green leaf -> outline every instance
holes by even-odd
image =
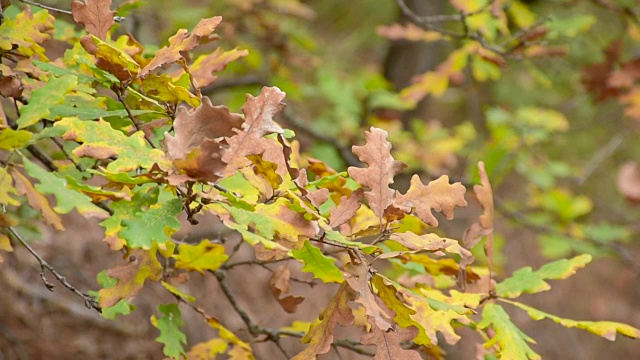
[[[77,117],[83,120],[92,120],[102,118],[110,117],[114,116],[124,118],[128,117],[127,111],[123,109],[117,110],[105,110],[100,108],[82,107],[78,107],[62,104],[64,105],[56,105],[51,108],[51,117]],[[152,110],[131,110],[132,115],[137,116],[147,114],[162,114]]]
[[[150,249],[154,241],[159,244],[164,243],[170,240],[170,236],[180,228],[181,224],[176,218],[182,209],[182,200],[176,198],[151,206],[148,210],[136,213],[133,218],[123,220],[122,224],[125,228],[120,231],[120,235],[124,238],[128,246],[134,248],[139,248]]]
[[[17,120],[18,128],[21,129],[37,123],[39,121],[49,115],[51,107],[63,102],[67,93],[69,93],[77,84],[77,78],[72,75],[66,75],[59,78],[53,77],[42,87],[33,91],[29,100],[29,104],[23,106],[20,110],[20,116]]]
[[[101,218],[109,216],[108,212],[93,204],[88,196],[70,189],[66,185],[66,180],[59,177],[52,173],[48,172],[27,159],[23,157],[23,161],[25,169],[30,176],[40,181],[35,187],[40,193],[53,195],[56,199],[56,205],[54,209],[57,213],[64,214],[69,213],[72,209],[76,208],[79,213],[85,216],[91,216]]]
[[[32,136],[31,132],[24,130],[14,130],[10,128],[5,128],[0,133],[0,150],[11,150],[24,147],[28,143]]]
[[[497,344],[500,348],[498,358],[502,359],[517,360],[529,360],[542,359],[539,355],[529,347],[529,343],[535,343],[535,341],[520,330],[512,321],[502,306],[493,303],[489,303],[484,306],[482,314],[482,319],[477,328],[485,329],[492,325],[495,333],[494,337],[484,344],[484,348],[489,348]]]
[[[89,76],[83,74],[77,71],[72,70],[60,67],[48,62],[42,62],[34,59],[33,64],[40,69],[50,74],[60,77],[67,75],[72,75],[77,77],[79,83],[84,84],[91,84],[95,82],[99,81],[99,79]]]
[[[204,270],[215,271],[229,258],[225,253],[225,249],[223,245],[213,243],[208,240],[202,240],[198,245],[181,244],[179,247],[179,253],[171,256],[177,261],[175,265],[177,269],[194,270],[204,274]]]
[[[185,325],[182,319],[180,310],[177,304],[170,304],[166,305],[158,305],[158,311],[164,315],[160,317],[151,316],[151,322],[153,326],[160,330],[160,336],[155,339],[164,345],[163,350],[164,355],[174,358],[178,358],[186,353],[183,347],[187,340],[186,335],[179,329]]]
[[[305,264],[302,269],[303,271],[312,273],[317,278],[325,282],[329,282],[342,283],[344,280],[343,276],[339,268],[334,264],[335,260],[327,257],[315,246],[311,245],[309,241],[305,241],[304,246],[300,249],[292,250],[293,257],[301,261]]]
[[[123,229],[122,221],[126,219],[133,219],[137,214],[141,214],[150,206],[156,203],[158,198],[159,190],[157,186],[146,185],[137,188],[134,193],[133,197],[130,201],[125,199],[112,202],[111,207],[114,214],[99,224],[105,228],[105,242],[107,242],[112,250],[120,250],[126,243],[125,239],[118,233]]]
[[[78,118],[70,117],[59,121],[54,125],[65,128],[66,132],[64,136],[65,140],[72,140],[84,143],[73,150],[73,154],[80,157],[88,157],[96,159],[106,159],[117,154],[117,159],[110,162],[106,169],[110,172],[126,172],[134,170],[140,167],[149,169],[156,163],[165,168],[169,168],[170,164],[163,152],[157,149],[153,149],[145,142],[143,133],[139,131],[129,136],[112,128],[110,124],[104,121],[84,121]]]
[[[611,341],[614,341],[617,333],[632,338],[640,338],[640,330],[626,324],[608,321],[600,321],[596,322],[590,321],[578,321],[559,317],[539,310],[518,302],[513,301],[503,300],[504,301],[526,311],[529,316],[536,321],[545,319],[546,318],[550,319],[564,327],[569,328],[574,328],[583,329]]]
[[[500,283],[496,285],[495,289],[498,296],[508,298],[515,298],[519,296],[523,293],[536,293],[549,290],[551,286],[543,280],[552,279],[565,279],[575,274],[576,270],[582,268],[588,264],[592,259],[591,255],[585,254],[569,259],[565,259],[546,264],[536,271],[532,271],[531,267],[525,267],[514,272],[513,276],[504,280]]]

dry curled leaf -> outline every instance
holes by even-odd
[[[264,138],[265,134],[282,133],[283,129],[273,121],[273,117],[284,109],[285,105],[283,101],[286,94],[276,87],[264,87],[258,97],[247,95],[247,100],[242,109],[245,116],[245,121],[242,125],[242,129],[234,129],[235,134],[226,138],[228,146],[223,155],[222,159],[227,165],[224,174],[229,175],[241,168],[252,164],[247,155],[262,155],[262,159],[277,165],[277,172],[283,179],[286,175],[288,170],[281,146],[275,141]]]
[[[281,298],[281,295],[289,293],[290,289],[290,271],[287,266],[284,265],[279,267],[273,272],[269,283],[269,287],[273,296],[287,313],[294,313],[297,309],[298,305],[304,301],[304,297],[288,296]]]
[[[365,308],[366,314],[372,321],[372,325],[384,331],[388,331],[394,328],[393,321],[388,313],[378,302],[378,298],[372,289],[370,281],[371,277],[368,264],[363,261],[359,264],[346,264],[344,275],[345,279],[351,288],[358,293],[357,303],[361,304]]]
[[[110,0],[90,0],[78,1],[76,0],[71,3],[72,14],[75,21],[84,25],[86,30],[91,34],[102,40],[106,40],[109,29],[115,24],[114,17],[116,12],[111,10],[110,9],[112,1]]]
[[[329,219],[330,220],[329,224],[333,229],[347,222],[354,217],[357,211],[361,206],[361,201],[363,197],[364,192],[361,188],[352,193],[349,197],[343,196],[340,198],[340,202],[337,207],[331,209]]]
[[[192,76],[200,87],[204,87],[214,83],[217,78],[213,73],[219,72],[225,69],[228,64],[236,60],[249,54],[248,50],[235,49],[227,51],[223,51],[222,48],[217,48],[214,52],[208,55],[202,56],[196,59],[193,64],[189,66],[190,70]]]
[[[232,113],[224,106],[213,106],[209,98],[204,97],[199,108],[188,110],[184,107],[179,107],[174,123],[174,131],[175,135],[165,134],[165,142],[169,156],[177,170],[181,171],[192,179],[211,181],[219,179],[226,165],[222,161],[222,138],[234,134],[233,129],[239,129],[243,121],[241,115]]]
[[[363,146],[353,146],[353,152],[360,160],[368,165],[368,168],[349,167],[348,170],[349,175],[360,184],[368,188],[365,192],[364,195],[370,207],[378,218],[382,219],[386,208],[392,204],[395,191],[388,186],[393,183],[394,176],[400,173],[406,166],[404,163],[394,160],[390,153],[391,145],[387,140],[388,133],[382,129],[371,127],[370,131],[365,132],[366,144]]]
[[[319,318],[320,322],[312,325],[307,333],[301,340],[301,342],[310,344],[306,348],[295,356],[292,360],[299,360],[316,359],[317,355],[326,353],[330,350],[334,337],[334,329],[336,324],[344,327],[352,324],[354,320],[354,316],[348,302],[354,300],[355,294],[346,283],[342,283],[337,292],[325,310],[320,314]]]
[[[42,215],[45,223],[52,226],[57,230],[61,231],[66,230],[60,218],[51,207],[47,198],[38,192],[30,181],[16,169],[11,169],[11,174],[14,180],[17,191],[22,195],[26,195],[29,205],[34,209],[38,210]]]
[[[407,213],[412,212],[415,208],[415,214],[426,223],[432,226],[438,226],[438,220],[432,215],[432,210],[443,213],[448,220],[453,219],[455,206],[467,206],[464,196],[466,190],[464,186],[460,183],[449,184],[449,179],[447,175],[444,175],[425,186],[421,181],[419,175],[413,175],[410,187],[406,194],[397,196],[395,204],[402,208],[407,209]]]
[[[395,360],[399,359],[406,360],[421,360],[422,358],[417,351],[403,348],[401,343],[413,340],[418,334],[418,329],[414,326],[407,328],[398,327],[394,330],[388,331],[384,331],[373,325],[371,331],[363,335],[361,339],[362,344],[376,346],[376,353],[373,360]]]
[[[196,25],[190,33],[185,29],[181,29],[173,36],[169,40],[169,45],[157,51],[154,57],[140,72],[140,76],[145,76],[155,69],[164,65],[174,63],[184,58],[184,54],[204,42],[208,41],[213,32],[223,19],[219,16],[201,20]]]

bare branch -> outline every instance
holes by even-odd
[[[9,230],[13,237],[21,243],[32,255],[39,263],[41,268],[40,276],[48,290],[52,291],[55,286],[48,281],[45,275],[45,269],[47,270],[65,287],[84,300],[85,306],[89,309],[94,309],[99,312],[101,312],[101,308],[95,298],[87,294],[80,291],[66,280],[66,278],[56,271],[54,267],[44,260],[21,236],[13,227],[8,227]]]

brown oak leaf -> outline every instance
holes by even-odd
[[[169,46],[166,46],[157,51],[154,57],[140,72],[140,76],[145,76],[155,69],[164,65],[174,63],[184,58],[184,53],[189,51],[204,42],[210,40],[211,34],[222,21],[220,16],[210,18],[201,19],[196,25],[190,33],[185,29],[181,29],[173,36],[169,40]]]
[[[355,294],[346,283],[342,283],[337,292],[325,310],[319,315],[320,322],[312,325],[307,333],[301,340],[301,342],[310,344],[306,348],[295,356],[292,360],[315,360],[318,354],[323,354],[329,351],[334,338],[334,328],[336,324],[344,327],[352,324],[355,319],[351,309],[347,303],[355,298]]]
[[[479,217],[478,221],[474,223],[467,229],[463,235],[462,244],[464,248],[469,249],[473,248],[483,237],[488,237],[484,247],[485,253],[487,257],[490,274],[492,273],[493,253],[493,229],[494,209],[493,192],[484,164],[481,160],[478,164],[481,185],[474,185],[474,193],[483,209],[483,213]],[[460,262],[460,272],[458,280],[458,284],[464,289],[466,285],[466,267],[475,260],[472,256],[466,259],[464,257]],[[490,276],[488,277],[489,285],[489,289],[493,288]]]
[[[352,193],[349,197],[343,196],[340,198],[340,202],[337,207],[330,209],[329,224],[333,229],[345,223],[355,216],[356,213],[361,206],[361,202],[364,194],[364,189],[358,189]]]
[[[366,145],[362,146],[353,146],[352,151],[360,160],[368,165],[368,168],[349,167],[348,170],[349,175],[360,184],[368,188],[364,194],[369,206],[377,217],[382,220],[384,214],[384,210],[392,203],[395,191],[388,186],[393,183],[394,176],[400,173],[406,166],[403,162],[394,160],[390,153],[391,145],[387,140],[388,133],[382,129],[371,127],[370,131],[365,132]]]
[[[156,250],[135,249],[131,252],[128,263],[115,266],[107,271],[107,275],[118,280],[115,286],[99,290],[99,305],[104,308],[113,306],[121,300],[133,297],[141,290],[146,280],[157,281],[161,279],[163,269],[156,257]]]
[[[351,288],[358,293],[357,303],[361,304],[365,309],[366,315],[372,319],[374,325],[383,331],[387,331],[394,328],[393,321],[387,311],[381,307],[374,292],[370,284],[371,276],[368,265],[363,261],[358,264],[350,263],[346,265],[344,275],[345,279]]]
[[[361,339],[362,344],[376,346],[376,353],[373,360],[395,360],[399,359],[406,360],[421,360],[422,358],[417,351],[403,348],[401,343],[413,340],[419,333],[418,329],[414,326],[407,328],[398,327],[394,330],[390,331],[384,331],[373,325],[371,331],[363,335]]]
[[[304,301],[304,297],[287,296],[281,299],[281,294],[287,294],[290,290],[290,271],[287,266],[284,265],[277,268],[272,274],[269,285],[272,294],[286,313],[294,313],[297,309],[298,305]]]
[[[109,29],[115,24],[114,16],[116,12],[111,10],[110,9],[112,2],[111,0],[84,0],[84,2],[76,0],[71,3],[72,15],[75,21],[84,25],[86,30],[91,34],[102,40],[106,40]]]
[[[229,63],[234,61],[249,54],[248,50],[235,49],[227,51],[223,51],[222,48],[217,48],[214,52],[208,55],[197,58],[192,65],[189,66],[191,74],[201,88],[214,83],[217,78],[213,73],[219,72],[225,69]]]
[[[241,129],[234,129],[235,134],[226,138],[229,147],[224,151],[222,159],[227,165],[224,174],[229,175],[241,168],[252,164],[247,155],[262,155],[262,159],[278,165],[276,172],[284,179],[288,170],[282,147],[275,141],[264,138],[265,134],[282,133],[283,129],[273,121],[273,117],[284,109],[286,105],[282,102],[286,94],[276,87],[264,87],[258,97],[247,95],[247,100],[242,109],[245,119]]]
[[[444,175],[425,186],[421,181],[419,175],[413,175],[410,187],[406,194],[397,196],[395,202],[398,207],[407,209],[407,214],[415,209],[415,214],[426,223],[432,226],[438,226],[438,220],[432,215],[432,210],[440,212],[446,216],[449,220],[453,219],[455,206],[467,206],[464,196],[466,190],[464,186],[460,183],[449,184],[449,179],[447,175]]]
[[[219,178],[226,165],[221,161],[222,151],[221,142],[224,137],[234,134],[233,129],[239,129],[243,121],[242,115],[231,113],[225,106],[213,106],[209,98],[204,97],[199,108],[188,110],[184,107],[179,107],[174,123],[174,131],[175,135],[165,134],[165,144],[167,148],[169,157],[173,162],[175,167],[193,179],[209,181],[215,181]]]

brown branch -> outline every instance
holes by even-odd
[[[48,281],[45,275],[45,269],[47,270],[65,287],[84,300],[85,306],[89,309],[94,309],[99,312],[101,312],[101,308],[94,297],[80,291],[66,280],[66,278],[56,271],[54,267],[47,262],[29,245],[13,227],[8,227],[9,231],[13,236],[17,240],[26,248],[39,263],[41,268],[40,276],[47,289],[53,292],[54,285]]]
[[[233,293],[228,286],[225,280],[226,276],[225,270],[221,269],[212,272],[218,281],[223,293],[231,305],[241,318],[251,335],[255,337],[261,335],[265,335],[267,340],[275,343],[280,349],[279,341],[284,336],[288,336],[300,338],[304,337],[304,333],[278,329],[274,329],[262,327],[253,322],[253,321],[246,311],[239,305]],[[373,356],[373,353],[359,347],[363,345],[359,341],[346,339],[339,340],[334,340],[333,344],[336,346],[342,347],[363,355]]]
[[[44,9],[51,11],[52,11],[65,14],[72,15],[72,11],[57,8],[42,4],[29,0],[18,0],[21,2],[27,4]]]

